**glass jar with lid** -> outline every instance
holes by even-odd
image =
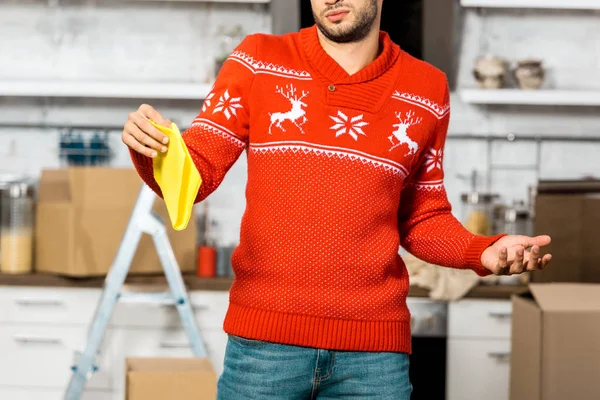
[[[0,272],[14,274],[23,274],[32,272],[33,239],[34,235],[33,227],[34,223],[34,206],[33,187],[28,181],[16,181],[7,183],[1,192],[0,213]]]
[[[478,192],[470,192],[461,194],[462,206],[462,221],[466,229],[474,234],[487,236],[492,234],[493,226],[492,226],[494,207],[495,203],[499,197],[498,194]]]

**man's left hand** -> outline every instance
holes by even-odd
[[[481,261],[484,267],[496,275],[508,275],[519,274],[528,271],[534,271],[546,268],[552,257],[549,253],[540,258],[540,248],[551,243],[551,238],[546,235],[532,237],[517,235],[509,235],[501,238],[483,252],[481,257]]]

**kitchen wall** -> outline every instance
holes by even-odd
[[[465,181],[457,178],[457,174],[466,175],[476,169],[482,178],[481,190],[489,184],[492,191],[499,193],[508,200],[526,198],[527,186],[537,181],[536,169],[489,171],[486,167],[490,163],[524,167],[535,166],[539,156],[540,164],[539,173],[541,178],[578,178],[591,175],[600,176],[600,161],[596,155],[600,149],[600,143],[551,141],[545,141],[538,147],[535,142],[517,141],[501,141],[490,144],[483,140],[453,140],[452,136],[469,134],[478,136],[515,134],[517,138],[524,135],[600,137],[600,107],[512,106],[476,106],[463,103],[456,92],[452,96],[452,118],[446,152],[447,189],[453,204],[460,206],[459,193],[468,188]],[[545,85],[547,89],[600,90],[600,41],[600,12],[571,10],[463,9],[456,7],[461,16],[457,25],[458,38],[456,53],[460,55],[457,87],[476,87],[471,71],[478,56],[488,53],[503,57],[512,63],[530,57],[544,60],[548,75]]]
[[[189,3],[70,0],[4,0],[0,4],[0,79],[54,79],[110,81],[161,81],[210,82],[214,77],[213,61],[219,52],[217,36],[220,27],[240,24],[246,33],[271,31],[271,17],[266,6]],[[490,142],[480,139],[488,135],[522,134],[600,136],[600,108],[475,106],[462,103],[457,92],[452,95],[452,118],[445,160],[448,193],[457,215],[460,211],[460,193],[469,189],[468,175],[475,169],[481,177],[482,190],[487,186],[509,199],[525,199],[527,186],[537,180],[536,170],[488,171],[490,160],[496,163],[529,166],[536,164],[538,147],[535,142]],[[600,12],[489,10],[484,13],[473,10],[461,10],[460,43],[456,50],[459,61],[458,87],[474,87],[470,71],[478,55],[489,52],[515,60],[530,56],[541,57],[546,63],[551,73],[547,84],[553,87],[600,90],[600,41]],[[115,154],[113,166],[131,166],[128,153],[121,143],[118,128],[125,122],[127,113],[137,108],[140,102],[135,100],[0,98],[0,135],[4,144],[0,149],[0,172],[25,172],[36,177],[41,168],[61,166],[58,154],[58,125],[101,126],[115,128],[111,140]],[[577,177],[599,174],[598,144],[551,142],[540,145],[541,177]],[[222,242],[236,242],[244,206],[245,155],[241,156],[221,186],[209,199],[207,203],[222,229]],[[161,101],[152,103],[165,114],[182,125],[190,123],[201,105],[190,101]],[[477,138],[467,140],[457,138],[467,134]]]
[[[210,83],[214,78],[214,59],[221,55],[219,33],[238,24],[246,34],[271,31],[271,16],[266,5],[119,1],[115,0],[3,0],[0,6],[0,85],[2,80],[34,80],[103,81],[114,82],[149,81]],[[36,177],[42,169],[62,166],[58,153],[59,126],[88,126],[112,128],[111,145],[115,154],[111,165],[130,167],[131,163],[126,147],[121,143],[119,127],[123,126],[128,114],[141,104],[141,100],[5,98],[0,97],[0,136],[4,145],[0,147],[0,173],[24,173]],[[233,168],[223,185],[208,203],[222,230],[222,242],[235,243],[239,234],[239,225],[244,208],[245,156]],[[152,101],[152,105],[182,126],[189,124],[202,105],[196,101]],[[52,126],[43,129],[40,125]]]

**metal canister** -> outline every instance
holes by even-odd
[[[34,207],[33,184],[24,181],[15,181],[7,183],[1,192],[0,213],[0,271],[4,273],[17,274],[32,273],[32,264],[34,228]]]
[[[510,235],[524,235],[529,236],[533,235],[533,223],[530,211],[526,205],[520,202],[515,202],[512,206],[506,207],[504,211],[504,225],[502,231]]]

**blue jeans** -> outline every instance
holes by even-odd
[[[264,400],[318,400],[341,399],[409,400],[413,388],[409,379],[409,356],[404,353],[334,351],[278,344],[229,335],[224,362],[224,370],[218,381],[217,400],[259,399]]]

